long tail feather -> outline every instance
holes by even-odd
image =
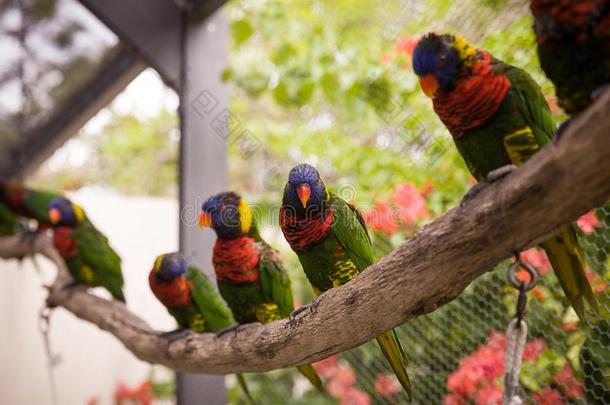
[[[256,403],[248,389],[246,381],[243,375],[239,373],[237,374],[236,375],[238,384],[245,395],[248,399],[249,401],[252,405],[256,405]]]
[[[312,385],[321,392],[326,394],[326,391],[322,382],[322,381],[311,364],[307,364],[305,365],[297,366],[298,371],[309,380]]]
[[[541,245],[546,252],[550,262],[566,296],[580,319],[585,320],[585,306],[584,299],[588,302],[590,307],[599,315],[599,307],[597,301],[586,276],[584,256],[576,235],[573,225],[567,227],[551,238],[543,242]]]
[[[402,386],[405,390],[410,401],[412,398],[412,386],[408,376],[406,368],[408,361],[406,356],[401,346],[396,333],[394,330],[390,330],[376,338],[376,339],[383,353],[397,377]]]

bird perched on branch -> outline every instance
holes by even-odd
[[[48,228],[52,225],[48,215],[48,205],[52,200],[61,196],[58,194],[46,191],[34,190],[26,187],[19,183],[13,182],[0,182],[0,203],[4,204],[9,209],[17,216],[36,220],[38,224],[38,229],[44,229]]]
[[[280,225],[286,239],[297,255],[308,279],[317,295],[329,289],[338,287],[357,277],[359,273],[373,263],[372,245],[364,222],[359,212],[352,206],[338,196],[328,191],[317,170],[309,164],[301,164],[292,169],[285,187],[280,215]],[[413,393],[406,369],[407,358],[393,329],[376,338],[384,355],[410,398]]]
[[[535,20],[534,28],[537,39],[537,46],[541,67],[554,85],[560,106],[571,116],[583,111],[601,91],[610,85],[610,0],[532,0],[530,7]]]
[[[266,243],[260,235],[250,206],[241,196],[233,192],[223,192],[209,198],[203,203],[199,221],[200,228],[211,227],[218,237],[213,250],[213,263],[220,293],[230,307],[237,322],[241,325],[254,322],[267,323],[288,317],[294,309],[294,305],[290,279],[277,252]],[[325,392],[322,381],[310,364],[296,367],[319,391]]]
[[[495,181],[509,173],[517,166],[522,164],[549,142],[555,130],[549,106],[539,87],[527,72],[494,58],[486,51],[475,48],[459,35],[428,33],[417,43],[413,56],[413,68],[419,79],[423,93],[432,98],[434,110],[452,135],[454,142],[470,171],[479,183],[465,196],[466,201],[487,182]],[[580,318],[585,318],[585,299],[594,310],[598,312],[598,304],[586,277],[584,255],[578,241],[575,226],[570,225],[541,244],[547,254],[566,296]]]
[[[165,335],[171,340],[172,336],[179,337],[182,330],[191,330],[196,333],[215,332],[231,327],[235,322],[229,309],[216,290],[205,275],[200,272],[196,267],[187,265],[186,261],[180,253],[176,252],[157,256],[152,269],[149,274],[149,285],[154,294],[177,322],[181,329]],[[254,403],[243,375],[237,374],[238,383],[250,401]]]
[[[101,286],[107,289],[115,299],[125,302],[122,289],[124,284],[121,266],[121,260],[117,253],[111,248],[106,237],[99,231],[95,227],[86,216],[82,208],[66,198],[60,197],[52,200],[48,205],[48,216],[54,231],[53,239],[55,247],[63,258],[70,273],[75,283],[93,287]]]

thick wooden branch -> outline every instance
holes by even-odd
[[[255,325],[238,333],[229,333],[219,337],[212,334],[194,334],[171,343],[116,301],[110,302],[81,290],[64,289],[65,277],[60,277],[50,290],[48,303],[61,307],[113,334],[136,356],[145,361],[162,364],[179,371],[209,373],[225,373],[245,371],[263,371],[311,362],[362,344],[387,330],[433,310],[457,297],[470,282],[518,250],[537,242],[592,208],[602,205],[610,198],[610,92],[607,92],[595,105],[573,122],[565,132],[560,142],[548,146],[525,165],[503,180],[486,188],[465,206],[456,208],[429,224],[389,255],[365,271],[356,279],[340,288],[329,291],[321,296],[315,311],[303,311],[293,322],[282,320],[265,326]],[[28,252],[42,253],[56,262],[62,274],[66,270],[53,248],[48,235],[42,235],[31,248],[25,247],[15,238],[0,240],[0,257],[18,256]]]

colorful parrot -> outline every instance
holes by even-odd
[[[474,48],[464,39],[457,35],[428,33],[417,43],[413,56],[413,66],[425,94],[432,98],[434,110],[452,135],[454,142],[470,171],[478,182],[493,181],[511,171],[514,167],[522,164],[549,142],[555,130],[549,106],[539,87],[527,72],[493,58],[487,51]],[[585,299],[594,310],[598,312],[598,304],[585,275],[585,263],[582,249],[579,244],[575,225],[570,225],[541,244],[546,252],[566,296],[581,319],[585,317]]]
[[[538,53],[542,69],[554,84],[559,103],[569,115],[577,114],[586,108],[601,90],[610,84],[610,0],[532,0],[530,7],[535,20],[534,28],[537,36]]]
[[[188,266],[185,260],[180,253],[175,252],[158,256],[155,261],[153,269],[149,272],[149,285],[154,294],[176,320],[181,329],[189,329],[197,333],[216,332],[231,327],[235,322],[231,313],[224,302],[206,276],[193,266]],[[238,383],[250,401],[254,403],[243,375],[236,374]]]
[[[241,325],[254,322],[267,323],[288,317],[294,311],[294,304],[289,276],[283,266],[279,254],[262,239],[259,233],[249,205],[241,196],[233,192],[223,192],[209,198],[203,204],[199,222],[200,228],[211,227],[218,237],[213,250],[213,263],[220,293],[230,307],[237,322]],[[321,379],[310,364],[296,367],[319,391],[325,392]]]
[[[89,220],[81,207],[73,203],[66,198],[61,197],[52,200],[48,206],[48,216],[53,226],[54,233],[53,237],[54,245],[64,260],[76,284],[81,284],[91,287],[101,286],[107,289],[115,299],[125,302],[123,291],[123,277],[121,269],[121,259],[110,246],[106,237],[100,232],[95,227]]]
[[[309,164],[301,164],[292,169],[285,187],[280,215],[280,225],[286,239],[297,255],[308,279],[317,295],[327,290],[341,286],[357,276],[362,271],[373,263],[372,245],[364,222],[359,212],[352,206],[338,196],[328,191],[317,170]],[[412,395],[411,384],[406,370],[407,358],[393,329],[376,338],[382,350],[410,399]]]
[[[10,209],[18,216],[34,219],[38,222],[38,229],[44,229],[48,228],[52,225],[48,215],[48,208],[49,204],[52,200],[61,196],[55,193],[30,189],[16,182],[0,182],[0,202]]]

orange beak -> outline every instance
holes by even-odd
[[[303,206],[303,208],[306,208],[306,206],[311,194],[311,188],[309,184],[305,183],[304,183],[297,186],[296,189],[297,194]]]
[[[423,91],[428,97],[433,98],[439,87],[438,79],[432,74],[419,77],[420,85]]]
[[[199,226],[201,229],[212,226],[212,219],[210,214],[206,212],[202,212],[200,215],[199,220]]]
[[[57,224],[61,219],[61,212],[56,208],[51,208],[50,210],[49,208],[48,215],[50,220],[52,224]]]

